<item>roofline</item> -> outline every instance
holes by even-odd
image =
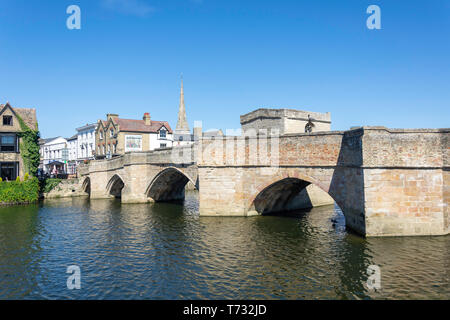
[[[94,123],[83,126],[75,129],[78,131],[81,131],[88,128],[92,128],[91,127],[95,129],[95,128],[98,124],[98,122],[96,123]]]

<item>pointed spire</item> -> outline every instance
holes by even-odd
[[[190,134],[189,126],[187,121],[185,105],[184,98],[184,90],[183,79],[183,75],[181,75],[181,82],[180,103],[178,116],[178,120],[175,132],[177,134]]]

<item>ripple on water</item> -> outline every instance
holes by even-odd
[[[184,206],[174,204],[122,205],[118,201],[72,199],[48,201],[38,206],[0,208],[0,298],[7,299],[234,299],[364,299],[372,298],[449,299],[449,257],[450,237],[421,237],[364,239],[345,231],[345,218],[339,208],[330,206],[282,216],[268,216],[245,218],[199,217],[196,193],[188,193]],[[82,273],[82,290],[69,292],[66,287],[66,267],[74,264],[80,266]],[[367,267],[373,264],[379,265],[381,269],[382,289],[378,292],[367,291]]]

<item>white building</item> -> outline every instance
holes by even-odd
[[[149,136],[149,141],[150,145],[148,149],[153,150],[161,148],[169,148],[173,146],[173,133],[171,133],[171,128],[170,130],[163,125],[162,127],[157,130],[157,132],[151,132]]]
[[[97,127],[97,123],[92,124],[88,124],[82,127],[76,129],[77,131],[77,141],[78,145],[77,150],[77,160],[80,162],[84,160],[94,160],[95,144],[95,134]]]
[[[62,137],[55,137],[57,138],[46,139],[41,146],[41,155],[43,159],[43,167],[44,173],[51,174],[55,172],[58,174],[63,174],[67,173],[67,163],[69,159],[68,141]]]
[[[68,143],[68,154],[67,173],[70,174],[76,174],[76,170],[78,163],[78,156],[77,158],[78,150],[78,145],[77,141],[78,141],[77,137],[79,136],[75,135],[70,138],[66,139]]]

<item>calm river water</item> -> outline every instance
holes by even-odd
[[[184,206],[174,204],[124,205],[112,200],[62,199],[31,206],[0,208],[0,299],[275,299],[383,299],[388,298],[449,299],[450,249],[450,237],[409,237],[364,239],[345,231],[345,219],[339,209],[332,206],[312,209],[311,211],[288,216],[269,216],[245,218],[214,218],[198,216],[198,204],[195,193],[188,193]],[[381,270],[381,288],[377,293],[366,288],[368,265],[378,265]],[[66,268],[71,265],[78,265],[81,270],[81,290],[67,290]]]

